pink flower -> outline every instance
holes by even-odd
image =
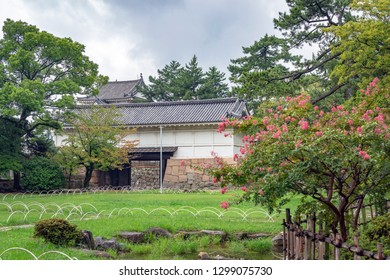
[[[309,126],[309,123],[303,119],[299,122],[299,123],[302,130],[308,130]]]
[[[237,161],[239,159],[239,155],[236,153],[235,152],[233,159],[235,161]]]
[[[282,133],[279,129],[272,137],[276,139],[281,138],[279,137],[283,134]]]
[[[348,123],[351,127],[353,124],[353,120],[349,119],[348,122]]]
[[[307,102],[307,100],[300,100],[298,103],[300,107],[304,107]]]
[[[371,158],[370,155],[369,156],[367,152],[362,150],[362,151],[359,152],[359,155],[363,157],[364,160],[369,160]]]
[[[220,203],[220,207],[224,209],[227,209],[229,206],[228,202],[224,201]]]
[[[314,109],[315,110],[319,110],[319,106],[315,106]]]
[[[379,114],[378,116],[373,119],[375,120],[382,124],[384,123],[384,118],[383,114]]]
[[[366,112],[365,113],[362,117],[365,121],[370,121],[371,119],[370,115],[369,117],[369,112],[368,111]]]
[[[214,182],[214,184],[218,182],[218,179],[214,177],[212,181],[213,184]]]
[[[223,187],[225,188],[222,188],[220,192],[222,193],[220,194],[225,194],[227,191],[227,187]]]
[[[359,127],[356,128],[358,129],[356,129],[359,134],[362,134],[363,133],[363,129],[360,125]]]
[[[245,187],[241,187],[241,190],[245,192],[248,192],[250,190],[248,188],[244,186]]]
[[[269,119],[267,116],[263,118],[263,123],[266,127],[269,123]]]
[[[240,149],[240,153],[243,154],[247,153],[246,152],[246,149],[242,147]]]
[[[260,196],[263,196],[264,195],[264,191],[263,190],[259,190],[259,192],[258,192]]]
[[[270,125],[266,126],[266,128],[268,131],[272,131],[276,129],[277,128],[273,125]]]
[[[222,122],[218,124],[218,128],[217,131],[219,132],[223,132],[225,130],[226,126],[227,125],[223,122]]]
[[[323,132],[322,131],[318,131],[314,134],[318,137],[319,137],[323,135]]]
[[[186,161],[185,160],[181,160],[180,163],[181,166],[185,166],[186,165]]]
[[[302,140],[298,140],[295,145],[297,149],[298,148],[301,146],[302,142]]]

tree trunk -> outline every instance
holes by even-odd
[[[83,184],[83,188],[88,188],[89,186],[90,181],[92,177],[93,170],[94,170],[93,166],[88,166],[90,167],[86,167],[86,171]]]
[[[346,242],[348,237],[347,227],[346,225],[345,212],[341,212],[340,215],[339,226],[340,224],[340,231],[342,242]]]
[[[359,225],[358,226],[359,220],[359,219],[361,208],[363,204],[363,199],[360,199],[357,203],[357,207],[354,215],[353,216],[353,226],[354,230],[357,230]]]
[[[13,186],[14,190],[19,191],[23,190],[22,189],[20,184],[20,180],[21,176],[20,172],[15,172],[14,170],[14,177]]]
[[[68,177],[68,184],[67,182],[68,188],[71,188],[71,181],[72,175],[72,171],[70,171]]]

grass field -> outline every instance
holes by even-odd
[[[0,194],[0,259],[34,259],[25,249],[31,252],[41,259],[66,259],[67,257],[57,253],[49,253],[40,257],[40,255],[54,250],[62,252],[69,256],[79,259],[96,259],[89,253],[73,248],[60,248],[33,237],[33,227],[18,228],[22,225],[32,225],[39,220],[52,217],[64,218],[77,225],[79,229],[90,230],[94,235],[109,238],[116,236],[120,231],[144,231],[152,227],[160,227],[175,233],[181,230],[222,230],[230,234],[241,232],[276,234],[282,230],[281,223],[283,215],[270,214],[264,209],[249,202],[231,206],[226,210],[219,208],[220,202],[232,196],[228,193],[223,195],[218,192],[184,193],[132,192],[119,191],[113,192],[79,193],[37,195],[5,194]],[[184,240],[155,240],[155,242],[138,245],[126,244],[129,254],[118,256],[115,251],[110,253],[116,258],[149,259],[176,259],[195,258],[198,251],[203,249],[214,250],[222,250],[225,255],[236,256],[244,252],[251,258],[269,258],[270,239],[266,239],[236,242],[230,241],[221,246],[219,240],[208,237],[203,237],[198,239]],[[294,208],[297,201],[293,200],[289,206]],[[6,250],[15,247],[25,248],[19,249]]]

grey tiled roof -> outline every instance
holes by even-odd
[[[122,124],[133,126],[165,125],[218,123],[224,118],[229,117],[234,117],[239,118],[248,114],[245,102],[236,98],[223,98],[219,99],[197,100],[184,101],[164,102],[135,103],[121,104],[116,104],[116,107],[120,110],[121,114],[119,121]],[[89,106],[79,106],[78,109],[87,109]],[[103,106],[110,106],[108,105],[100,105]]]
[[[160,147],[136,147],[131,149],[130,153],[159,153],[160,151]],[[171,146],[165,147],[166,146],[162,147],[161,147],[163,152],[168,152],[173,153],[177,151],[178,147]]]
[[[104,101],[109,103],[114,100],[119,101],[122,99],[126,100],[133,97],[137,94],[137,85],[143,83],[142,78],[137,80],[121,81],[111,81],[104,85],[100,88],[99,93],[96,97],[92,96],[78,99],[80,102],[84,102],[93,101],[97,98],[100,101]]]

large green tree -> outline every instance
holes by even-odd
[[[120,114],[117,108],[111,107],[92,106],[75,110],[73,114],[67,119],[68,127],[64,144],[59,150],[55,157],[60,164],[69,175],[80,167],[84,168],[85,174],[83,183],[83,187],[88,187],[94,170],[99,170],[106,171],[110,169],[122,169],[125,164],[129,163],[129,152],[135,145],[137,141],[128,141],[124,138],[132,132],[120,124]]]
[[[228,94],[228,87],[225,81],[225,74],[221,72],[215,67],[210,67],[208,71],[204,72],[202,68],[198,64],[197,56],[196,58],[195,54],[189,62],[183,66],[177,61],[172,61],[162,69],[158,69],[158,77],[149,76],[149,85],[144,85],[139,89],[149,101],[169,101],[203,99],[208,99],[222,97],[226,97]]]
[[[60,38],[44,31],[40,31],[37,27],[21,21],[14,21],[9,19],[4,22],[3,29],[3,37],[0,41],[0,118],[3,123],[20,131],[12,136],[12,142],[21,144],[18,151],[26,156],[32,153],[31,149],[34,149],[35,145],[29,145],[36,136],[37,128],[58,129],[61,125],[63,112],[75,104],[74,95],[81,93],[97,93],[99,88],[108,78],[98,75],[98,66],[85,55],[85,47],[81,44],[73,41],[69,38]],[[12,163],[16,158],[10,157],[9,159]],[[15,180],[16,187],[19,180]],[[16,175],[18,170],[15,166]]]
[[[325,30],[329,33],[334,34],[338,39],[338,44],[333,46],[332,53],[336,54],[340,53],[339,63],[336,64],[330,75],[337,80],[339,84],[347,83],[352,80],[356,80],[359,86],[361,87],[368,83],[376,77],[379,77],[383,83],[390,83],[390,79],[389,75],[390,71],[390,0],[378,0],[374,1],[366,0],[354,0],[351,5],[351,9],[357,13],[354,21],[350,21],[342,26],[333,26]]]
[[[326,28],[334,26],[342,26],[347,22],[353,20],[349,5],[352,0],[286,0],[289,10],[280,14],[274,21],[275,28],[281,32],[281,37],[266,35],[249,47],[243,49],[244,57],[232,60],[229,69],[231,73],[231,79],[235,84],[233,91],[249,101],[258,100],[269,97],[285,96],[294,92],[298,95],[302,88],[309,90],[313,97],[312,102],[316,103],[335,93],[351,96],[351,85],[346,82],[339,83],[337,79],[332,79],[329,74],[338,62],[341,52],[331,52],[332,47],[338,44],[338,38],[334,34],[325,32]],[[317,53],[313,53],[312,58],[305,58],[292,54],[297,50],[312,45],[319,47]]]
[[[22,131],[13,123],[0,118],[0,175],[3,175],[7,173],[11,170],[17,170],[21,169],[22,165],[22,156],[21,147],[20,140],[21,142]]]

